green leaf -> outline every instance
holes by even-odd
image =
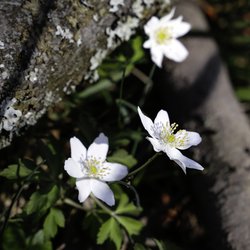
[[[131,202],[130,203],[127,195],[123,193],[122,195],[121,193],[121,197],[119,203],[119,204],[116,210],[116,214],[124,214],[139,215],[139,214],[142,210],[142,209],[136,206]]]
[[[236,94],[238,98],[242,101],[250,101],[250,88],[248,87],[240,87],[242,88],[238,88],[236,91]]]
[[[129,217],[124,216],[121,216],[117,217],[117,219],[121,225],[125,228],[130,235],[138,235],[141,230],[143,226],[142,222],[139,221],[131,218]]]
[[[63,214],[61,210],[55,208],[51,208],[49,213],[46,218],[43,225],[45,237],[48,238],[52,238],[57,234],[58,228],[59,227],[64,227],[65,223],[65,219]]]
[[[42,193],[38,191],[33,193],[30,198],[26,206],[26,211],[28,215],[33,213],[36,212],[44,213],[48,209],[55,203],[59,196],[59,189],[57,186],[53,186],[53,188],[47,193]]]
[[[113,218],[113,217],[109,219],[101,226],[97,236],[97,244],[103,244],[108,238],[112,241],[113,241],[115,245],[117,250],[120,249],[122,242],[122,232],[120,227],[117,221]]]
[[[120,150],[115,151],[113,155],[108,157],[108,161],[112,162],[116,162],[124,165],[130,168],[130,167],[134,167],[132,166],[136,165],[137,161],[132,155],[128,154],[128,152],[127,151],[123,149],[118,149]]]
[[[144,247],[145,246],[139,243],[137,243],[134,245],[134,249],[132,250],[146,250],[146,248]]]
[[[43,230],[39,230],[36,234],[32,236],[27,238],[27,245],[26,250],[51,250],[53,249],[51,241],[45,239],[44,235],[44,231]]]
[[[12,164],[14,165],[10,165],[6,168],[0,172],[0,176],[4,177],[8,179],[13,180],[20,178],[22,178],[26,177],[32,173],[32,170],[31,170],[27,168],[22,164]]]
[[[157,239],[153,239],[155,242],[159,250],[167,250],[167,248],[164,242]]]

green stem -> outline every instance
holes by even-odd
[[[102,209],[113,217],[116,217],[115,213],[100,201],[92,194],[89,196],[91,196],[94,201],[95,201],[98,206],[102,208]]]
[[[66,199],[63,199],[63,203],[78,209],[85,211],[87,211],[87,209],[86,209],[82,206],[72,200],[68,198],[64,198]]]
[[[158,152],[155,154],[150,158],[140,167],[131,172],[126,176],[128,177],[133,176],[140,171],[146,167],[156,158],[162,153]]]

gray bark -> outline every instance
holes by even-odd
[[[167,109],[176,114],[178,121],[186,122],[186,126],[191,130],[201,132],[204,141],[194,151],[195,159],[203,163],[205,170],[202,176],[198,173],[190,179],[200,206],[200,214],[207,227],[209,239],[208,244],[208,249],[231,249],[244,250],[249,249],[250,243],[250,128],[247,118],[234,94],[228,74],[219,54],[216,44],[209,34],[208,26],[201,11],[193,1],[182,1],[178,7],[178,12],[184,14],[184,19],[190,22],[193,28],[191,35],[186,38],[184,42],[190,53],[188,59],[182,63],[170,67],[166,63],[166,69],[169,73],[164,75],[166,89],[164,99]]]
[[[84,84],[94,79],[96,68],[103,58],[118,46],[121,42],[129,39],[139,25],[146,20],[158,10],[167,7],[163,0],[155,0],[152,6],[147,6],[142,0],[130,1],[124,1],[124,5],[110,6],[110,0],[95,0],[91,1],[79,0],[18,0],[6,1],[0,0],[0,7],[0,123],[0,149],[10,144],[14,136],[20,133],[30,125],[34,125],[37,121],[46,111],[49,106],[61,100],[65,94],[70,94],[80,82]]]

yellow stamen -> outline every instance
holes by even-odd
[[[158,29],[157,29],[155,33],[155,38],[157,43],[161,45],[166,43],[171,37],[169,30],[166,28],[162,27]]]

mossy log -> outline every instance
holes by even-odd
[[[86,84],[95,77],[96,69],[103,59],[122,42],[129,39],[139,26],[159,10],[167,7],[167,1],[161,0],[148,1],[142,0],[130,1],[92,0],[18,0],[0,1],[0,112],[0,149],[10,144],[14,136],[20,134],[28,127],[35,124],[46,111],[49,106],[61,100],[66,94],[70,94],[79,83]]]
[[[201,11],[194,2],[185,0],[178,6],[177,11],[184,14],[184,18],[192,24],[193,29],[184,42],[190,53],[189,57],[183,63],[173,66],[170,73],[168,63],[167,72],[161,79],[166,79],[165,84],[161,82],[161,86],[166,87],[165,92],[161,89],[161,93],[165,93],[164,102],[168,109],[175,114],[178,121],[182,120],[189,129],[200,132],[204,140],[194,151],[194,158],[205,166],[204,174],[191,175],[190,182],[199,205],[197,209],[208,233],[208,240],[202,249],[225,249],[242,250],[249,249],[250,243],[250,132],[249,121],[234,93],[228,73],[219,53],[218,48],[209,31],[208,25]]]

